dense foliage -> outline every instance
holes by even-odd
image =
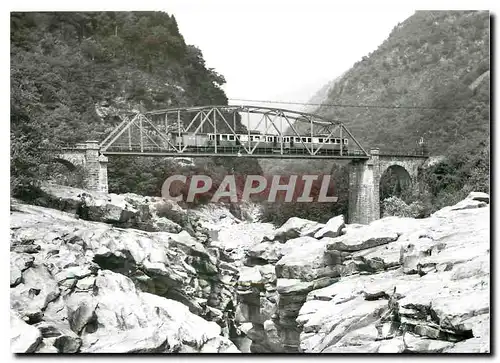
[[[186,44],[178,28],[175,17],[162,12],[57,12],[51,13],[11,13],[11,108],[12,186],[27,185],[45,177],[39,167],[43,158],[48,159],[38,147],[77,143],[90,139],[101,140],[121,121],[117,117],[122,111],[143,110],[192,105],[227,104],[227,98],[220,86],[226,83],[222,75],[206,67],[201,51],[194,46]],[[159,194],[159,186],[171,170],[165,160],[148,158],[112,158],[109,165],[110,191]]]

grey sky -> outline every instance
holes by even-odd
[[[326,83],[341,74],[383,42],[395,26],[413,14],[414,9],[411,5],[405,10],[375,10],[361,6],[357,11],[340,9],[337,2],[271,2],[263,3],[221,2],[197,2],[194,7],[192,2],[170,2],[165,5],[165,11],[175,15],[181,32],[188,43],[198,46],[202,51],[208,67],[212,67],[225,76],[227,83],[224,88],[229,98],[305,102]],[[229,102],[234,104],[243,102]]]

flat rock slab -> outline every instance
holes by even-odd
[[[397,233],[391,232],[376,232],[373,234],[371,234],[364,237],[360,235],[351,236],[348,234],[334,239],[330,239],[327,245],[327,251],[332,251],[332,250],[352,252],[358,251],[382,245],[392,242],[396,241],[399,237]]]
[[[277,280],[277,290],[280,295],[302,294],[306,294],[313,290],[319,289],[332,284],[339,280],[338,278],[327,277],[323,277],[309,282],[298,279],[287,279],[281,278]]]
[[[489,203],[490,199],[489,195],[487,193],[481,192],[470,192],[470,193],[467,197],[467,199],[470,199],[478,201],[483,202]]]
[[[320,223],[313,221],[296,217],[292,217],[286,221],[283,225],[274,232],[274,235],[268,237],[265,239],[284,242],[290,239],[300,237],[304,232],[304,235],[311,235],[311,229],[318,227]]]

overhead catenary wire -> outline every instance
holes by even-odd
[[[342,104],[313,103],[305,102],[282,101],[270,100],[256,100],[233,98],[231,98],[227,101],[248,102],[256,103],[279,104],[297,105],[306,106],[331,107],[360,108],[367,108],[390,109],[416,109],[431,110],[468,109],[475,109],[478,105],[472,106],[445,107],[419,106],[415,106],[403,105],[399,106],[383,105]],[[482,105],[487,103],[481,102]]]

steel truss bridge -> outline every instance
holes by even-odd
[[[151,111],[143,113],[131,113],[122,117],[122,121],[105,139],[99,146],[101,154],[108,155],[214,157],[212,156],[274,158],[363,159],[368,159],[369,155],[343,123],[339,121],[330,120],[319,115],[277,108],[244,105],[234,106],[222,105],[224,106],[211,106],[176,108]],[[262,130],[261,135],[273,135],[274,144],[270,148],[264,136],[254,141],[254,136],[259,134],[251,129]],[[329,143],[333,139],[347,140],[345,148],[339,147],[334,151]],[[199,144],[197,140],[209,138],[213,140],[233,140],[233,143],[212,142],[209,146]],[[303,130],[306,125],[307,131],[298,132],[297,128],[299,124]],[[295,147],[290,147],[290,139],[295,140]],[[193,142],[186,142],[185,134]]]

